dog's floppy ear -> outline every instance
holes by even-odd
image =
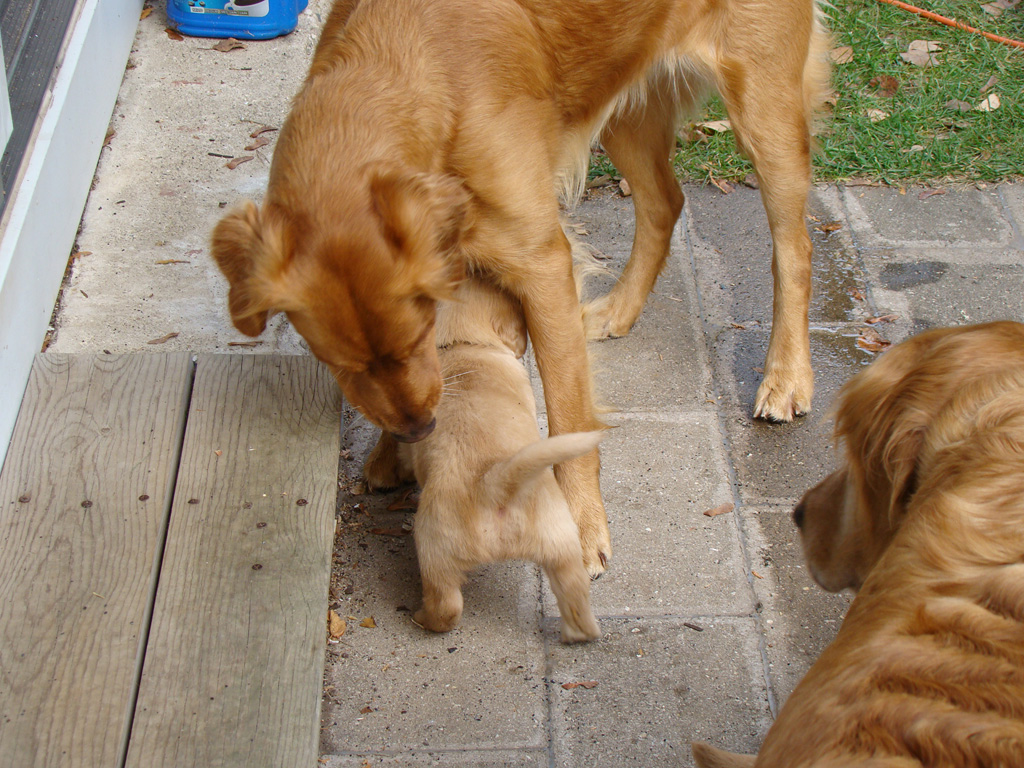
[[[273,276],[279,274],[283,268],[287,257],[282,228],[258,209],[252,201],[247,201],[228,214],[215,226],[211,238],[211,253],[230,285],[228,304],[233,324],[242,333],[254,337],[263,333],[270,311],[283,308],[275,305],[272,287]]]
[[[457,251],[458,244],[469,225],[468,218],[470,195],[462,183],[451,175],[411,172],[384,164],[375,164],[369,168],[371,200],[381,221],[384,234],[394,247],[421,291],[435,299],[450,298],[453,288],[465,275],[465,263]]]
[[[703,742],[693,742],[691,746],[695,762],[698,768],[753,768],[757,756],[749,755],[743,755],[724,751],[711,746]]]

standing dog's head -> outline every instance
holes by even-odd
[[[947,408],[942,423],[935,418],[955,398],[963,398],[963,392],[975,392],[973,404],[985,400],[987,390],[998,388],[998,382],[1008,376],[1020,377],[1024,368],[1024,324],[1003,322],[927,331],[892,348],[843,387],[836,402],[836,438],[845,444],[845,466],[808,491],[794,510],[794,519],[801,532],[804,552],[814,579],[827,590],[858,589],[891,541],[904,518],[907,507],[928,471],[934,450],[955,440],[965,420]],[[957,407],[972,408],[971,401]]]
[[[417,173],[375,162],[353,177],[342,198],[314,188],[274,181],[274,172],[262,209],[249,201],[223,218],[213,231],[211,253],[230,284],[228,306],[235,328],[252,337],[261,334],[271,313],[283,311],[314,354],[332,370],[347,399],[377,425],[404,441],[416,441],[430,433],[442,385],[434,338],[435,302],[449,296],[464,272],[457,246],[466,224],[469,195],[452,176]]]

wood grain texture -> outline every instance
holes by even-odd
[[[193,369],[189,355],[74,356],[51,354],[37,356],[0,480],[0,767],[115,766],[123,759],[162,539],[165,532]]]
[[[312,357],[214,356],[200,356],[127,764],[133,768],[243,766],[247,768],[312,766],[316,764],[329,580],[337,482],[341,397],[331,376]]]

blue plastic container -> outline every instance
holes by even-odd
[[[298,14],[306,8],[308,0],[167,0],[167,13],[169,26],[186,35],[201,37],[246,39],[268,39],[289,33],[296,27]]]

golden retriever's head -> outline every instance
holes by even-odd
[[[465,225],[468,195],[460,183],[450,177],[413,173],[377,164],[368,167],[343,201],[316,202],[311,192],[307,199],[272,182],[262,210],[250,202],[226,215],[213,230],[211,252],[230,285],[228,304],[233,323],[242,332],[253,337],[263,332],[270,313],[282,310],[316,356],[330,368],[347,399],[376,424],[402,441],[416,441],[430,433],[442,386],[434,336],[436,301],[450,296],[464,269],[456,248]]]
[[[1003,376],[1008,365],[1020,369],[1024,344],[1024,325],[1005,322],[928,331],[895,346],[843,386],[836,403],[836,439],[845,445],[845,466],[808,491],[794,510],[794,519],[800,530],[807,564],[816,581],[828,591],[859,588],[898,530],[935,446],[948,443],[954,436],[934,434],[933,420],[958,393]]]

